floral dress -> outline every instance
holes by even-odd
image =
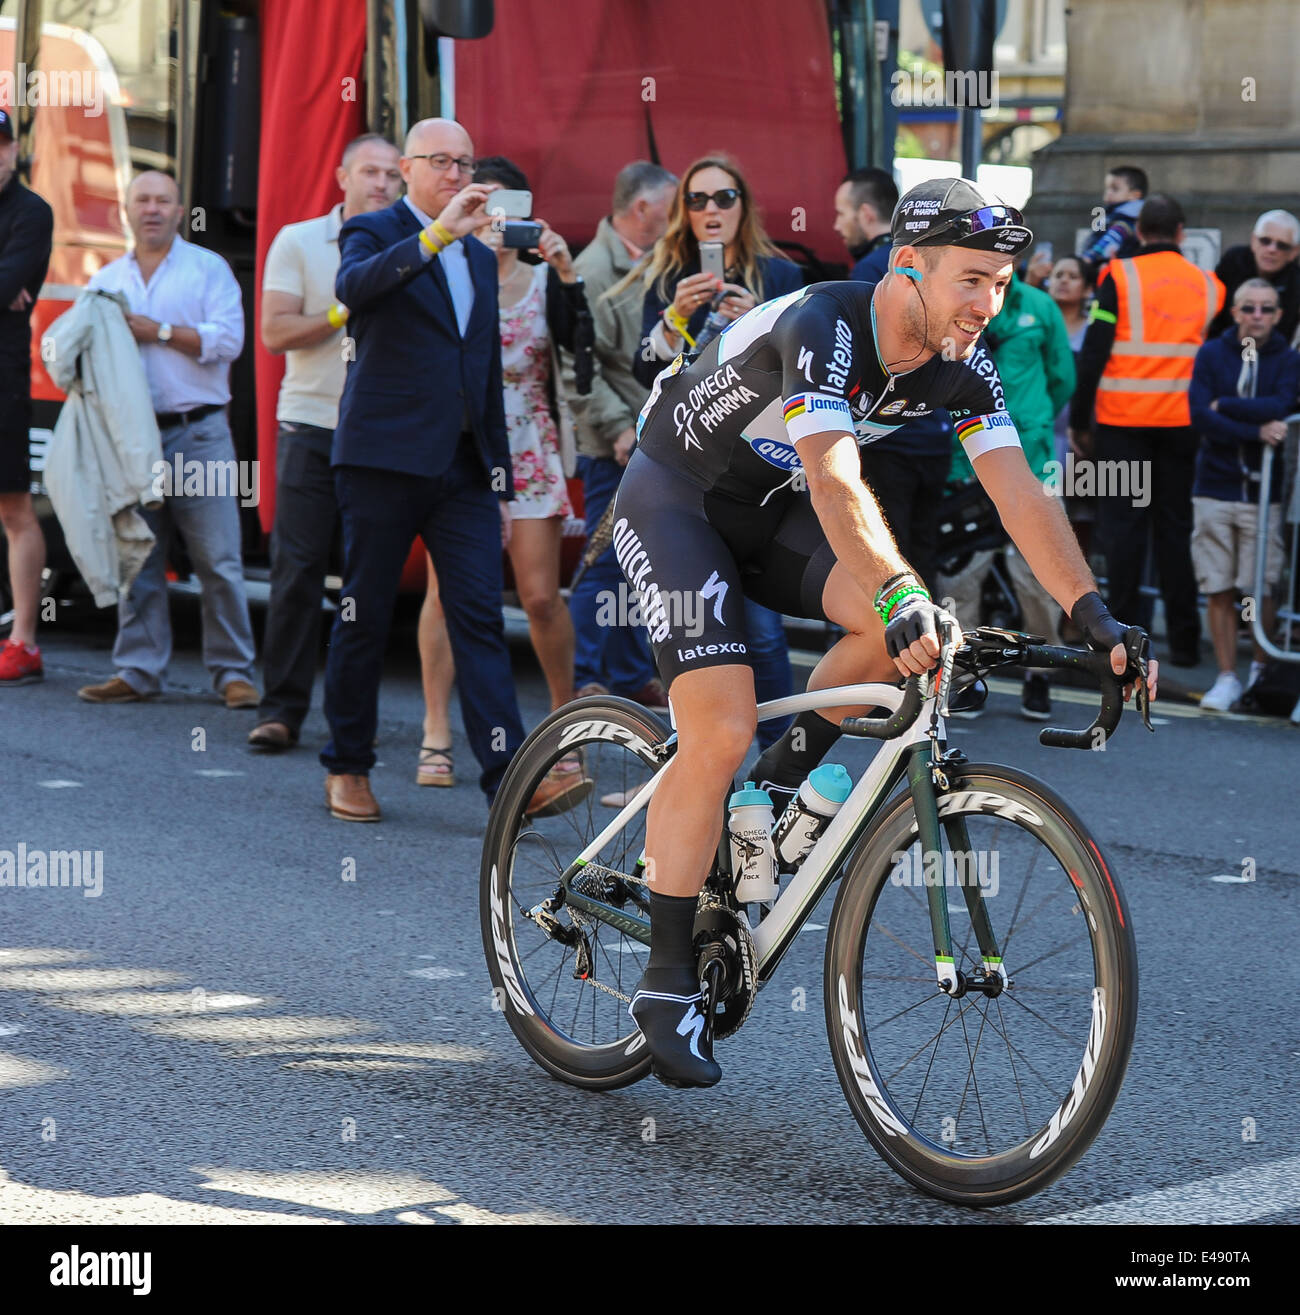
[[[505,417],[512,460],[515,498],[510,507],[514,519],[536,519],[572,515],[560,452],[559,438],[548,400],[548,381],[552,366],[551,344],[546,318],[545,293],[548,265],[537,265],[528,292],[517,304],[500,308]]]

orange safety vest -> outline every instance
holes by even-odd
[[[1203,343],[1210,323],[1223,304],[1225,289],[1215,274],[1203,271],[1175,251],[1162,251],[1110,262],[1107,271],[1115,283],[1118,307],[1115,340],[1096,395],[1096,421],[1100,424],[1125,427],[1185,427],[1191,425],[1188,394],[1196,352]]]

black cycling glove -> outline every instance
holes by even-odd
[[[1088,643],[1094,650],[1109,653],[1116,645],[1125,643],[1128,629],[1114,618],[1097,592],[1093,591],[1080,597],[1071,610],[1071,619],[1083,634]]]
[[[938,641],[942,625],[946,622],[955,622],[951,616],[931,600],[919,594],[906,597],[894,612],[885,629],[886,650],[891,659],[897,659],[901,652],[928,633]]]

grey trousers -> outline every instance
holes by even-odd
[[[1005,550],[1005,563],[1022,612],[1024,632],[1043,636],[1050,645],[1060,643],[1057,621],[1061,608],[1037,580],[1024,559],[1012,545],[1008,544]],[[979,608],[981,587],[995,554],[991,551],[979,551],[974,553],[968,565],[954,576],[938,576],[936,599],[952,601],[950,607],[963,629],[972,629],[980,625]]]
[[[118,629],[112,656],[119,676],[141,695],[161,693],[173,649],[165,572],[168,548],[173,532],[179,529],[201,585],[202,651],[216,691],[238,678],[252,683],[255,648],[243,578],[237,491],[219,492],[218,463],[230,463],[226,470],[234,471],[235,452],[225,412],[220,410],[192,423],[172,424],[161,431],[163,460],[174,473],[178,452],[187,472],[202,462],[205,493],[166,495],[162,509],[142,512],[158,538],[126,599],[119,604]]]

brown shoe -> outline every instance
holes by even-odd
[[[230,709],[254,709],[259,706],[261,699],[259,692],[247,681],[236,679],[229,682],[222,691],[226,707]]]
[[[610,693],[606,687],[596,682],[589,682],[575,691],[574,700],[596,696],[606,696]]]
[[[282,752],[294,746],[297,742],[297,736],[287,724],[274,720],[258,724],[250,733],[246,740],[251,747],[269,752]]]
[[[554,816],[570,810],[581,802],[591,793],[595,783],[585,773],[585,769],[577,753],[560,760],[550,769],[537,788],[524,811],[528,818]]]
[[[116,676],[101,684],[84,686],[77,691],[78,697],[85,701],[100,704],[125,703],[143,701],[148,697],[139,693],[123,679]]]
[[[355,774],[328,774],[325,783],[326,802],[332,816],[341,820],[356,822],[378,822],[383,816],[371,790],[367,776]]]

